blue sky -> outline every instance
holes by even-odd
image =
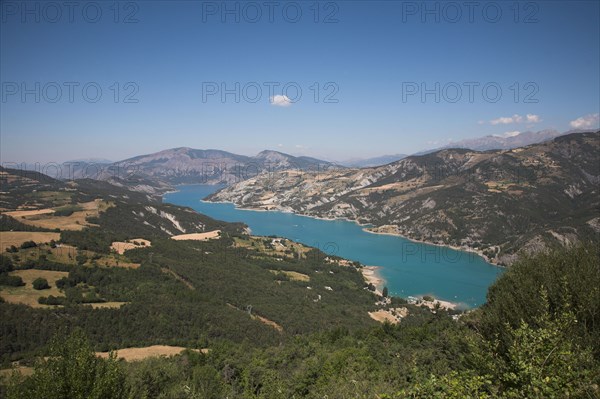
[[[71,10],[61,3],[2,1],[1,51],[2,98],[0,116],[2,162],[45,162],[92,157],[116,160],[173,147],[216,148],[249,155],[267,149],[339,160],[397,153],[410,153],[466,138],[552,128],[563,132],[575,127],[597,127],[600,104],[600,10],[598,1],[481,2],[469,11],[465,2],[373,2],[351,1],[325,2],[251,2],[151,1],[114,3],[110,1],[77,2]]]

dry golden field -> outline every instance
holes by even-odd
[[[132,249],[150,247],[151,245],[151,241],[140,238],[132,239],[125,242],[113,242],[110,248],[119,254],[123,255],[125,251]]]
[[[100,200],[96,200],[85,203],[80,203],[75,206],[77,210],[68,216],[57,216],[53,214],[61,207],[51,209],[23,210],[10,211],[5,213],[23,223],[28,225],[50,229],[70,230],[74,230],[78,231],[87,226],[92,226],[94,225],[86,221],[86,217],[97,217],[100,213],[114,205]]]
[[[177,346],[155,345],[154,346],[135,348],[126,348],[117,350],[117,358],[122,359],[129,362],[142,360],[153,357],[169,357],[177,355],[183,352],[186,348]],[[108,358],[110,352],[96,352],[96,355],[103,358]],[[200,350],[196,349],[194,351],[205,353],[208,353],[208,349],[204,349]]]
[[[179,241],[182,240],[189,240],[206,241],[210,239],[220,238],[219,237],[221,232],[220,230],[217,230],[213,231],[204,233],[186,234],[182,235],[172,236],[171,239]]]
[[[48,232],[0,232],[0,250],[4,253],[6,249],[13,245],[18,248],[19,248],[21,244],[27,241],[33,241],[38,244],[50,242],[52,240],[56,241],[60,239],[60,233]]]
[[[67,272],[48,271],[42,270],[28,269],[30,270],[21,270],[10,272],[10,275],[21,277],[26,286],[18,287],[3,287],[0,291],[0,295],[7,303],[22,304],[37,308],[44,308],[53,306],[38,304],[38,297],[54,295],[56,297],[64,297],[64,295],[56,286],[56,280],[68,276]],[[45,278],[48,282],[51,288],[43,290],[35,290],[31,283],[37,278]]]

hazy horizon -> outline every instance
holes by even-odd
[[[195,150],[222,151],[237,155],[252,157],[257,155],[263,151],[274,151],[297,157],[310,157],[329,162],[348,163],[375,158],[391,157],[399,155],[404,155],[409,156],[438,149],[444,146],[450,146],[458,141],[448,141],[448,142],[430,146],[411,153],[389,151],[388,153],[374,153],[370,155],[367,153],[361,156],[345,156],[334,158],[325,154],[321,156],[310,155],[299,151],[286,151],[281,148],[267,148],[254,152],[237,152],[223,148],[196,148],[184,145],[175,145],[171,147],[159,149],[155,151],[142,153],[136,152],[132,148],[132,153],[122,158],[113,159],[96,156],[70,158],[64,159],[43,158],[35,159],[14,159],[3,157],[0,166],[21,168],[31,166],[36,164],[45,165],[55,163],[82,162],[101,163],[113,163],[127,160],[135,157],[148,155],[180,148],[190,148]],[[595,129],[572,129],[559,134],[578,133],[598,130],[597,126]],[[495,135],[482,136],[468,137],[461,139],[463,140],[478,139]],[[533,133],[549,130],[554,130],[558,132],[556,129],[544,129]]]

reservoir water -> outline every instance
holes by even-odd
[[[469,307],[479,306],[485,302],[487,289],[502,272],[501,268],[492,265],[476,254],[411,241],[400,237],[374,234],[364,231],[361,226],[353,222],[341,220],[322,220],[288,213],[273,211],[266,212],[237,209],[233,204],[203,202],[202,199],[221,188],[221,186],[205,185],[178,186],[178,192],[166,194],[163,199],[166,202],[189,207],[212,218],[230,222],[243,222],[249,226],[253,234],[265,236],[274,235],[291,239],[320,249],[327,254],[339,256],[371,266],[380,266],[379,273],[392,295],[403,297],[429,294],[441,299],[459,303]]]

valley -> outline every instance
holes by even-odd
[[[494,2],[410,1],[100,1],[70,2],[1,0],[0,15],[0,399],[600,399],[600,1],[498,1]]]
[[[282,237],[322,250],[328,257],[341,257],[369,266],[377,266],[378,283],[374,285],[380,292],[386,285],[391,295],[401,297],[431,295],[435,297],[460,304],[461,308],[467,308],[479,306],[484,303],[487,289],[502,272],[502,269],[487,263],[477,254],[444,247],[412,242],[397,236],[372,234],[363,227],[351,221],[341,220],[327,220],[299,215],[289,212],[244,209],[236,208],[232,203],[217,203],[199,200],[218,190],[218,186],[197,185],[179,186],[179,190],[164,196],[164,202],[190,207],[201,213],[217,219],[231,222],[242,221],[247,225],[253,235]],[[268,244],[276,249],[284,249],[280,244]],[[363,268],[363,273],[367,273],[369,269]]]

